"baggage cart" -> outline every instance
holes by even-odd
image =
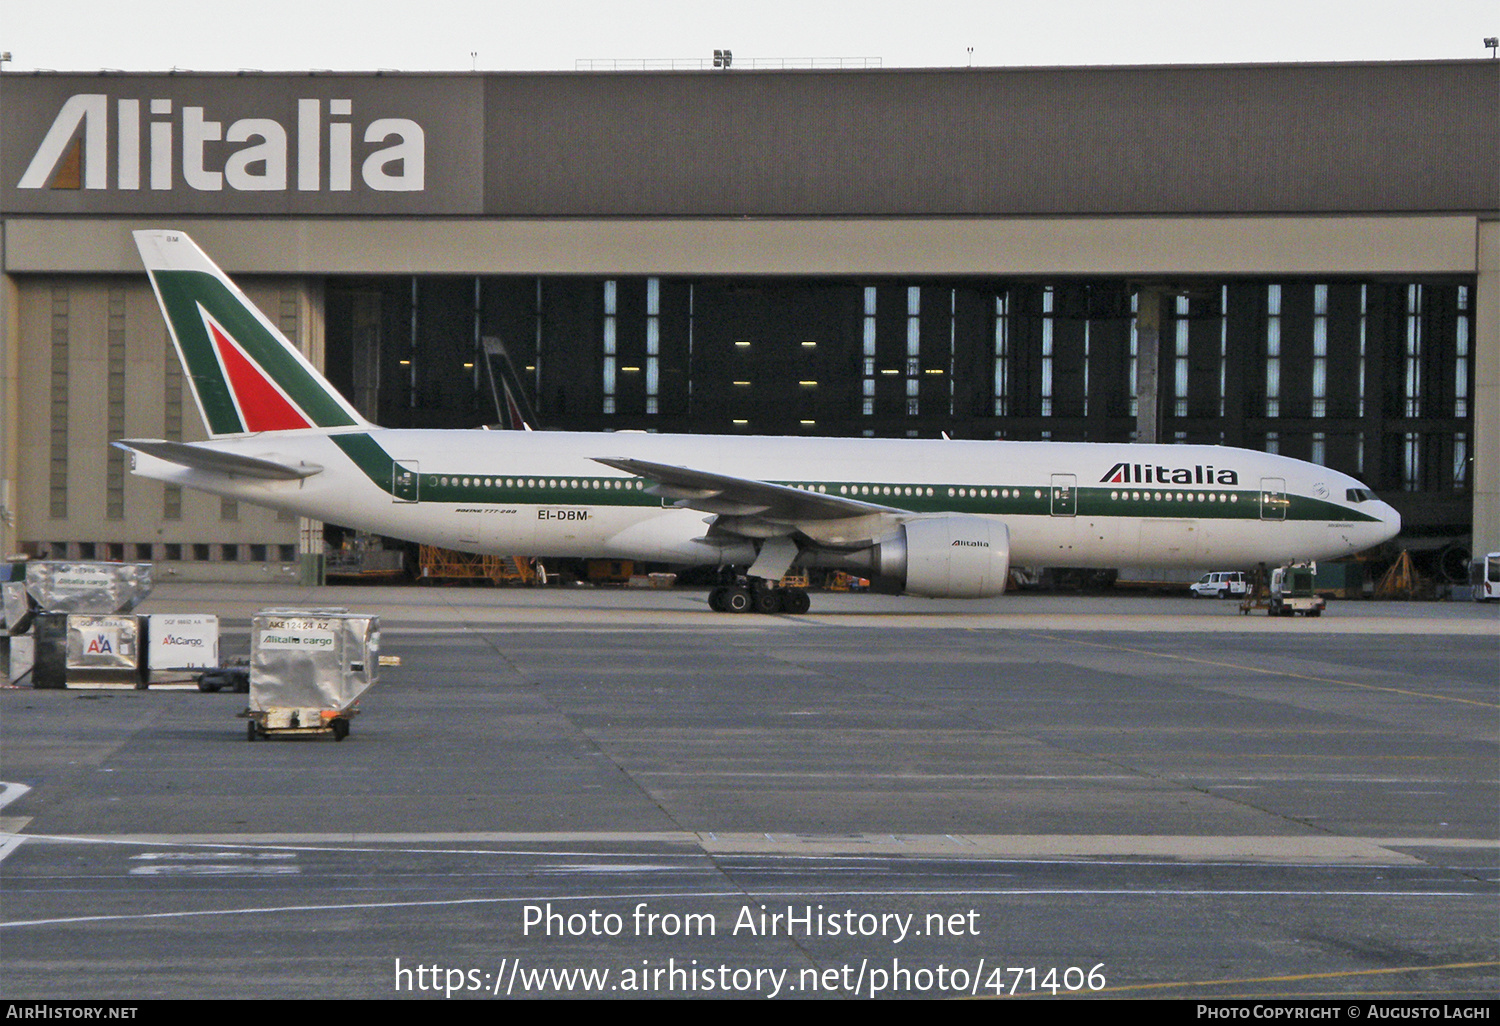
[[[351,719],[358,713],[357,701],[376,682],[379,662],[379,622],[376,616],[337,610],[264,610],[252,619],[249,683],[249,706],[241,715],[247,719],[247,740],[301,736],[329,736],[338,742],[348,736]]]

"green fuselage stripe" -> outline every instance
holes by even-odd
[[[418,502],[460,505],[568,505],[660,507],[663,501],[644,490],[645,484],[638,478],[601,478],[432,474],[420,473],[415,496]],[[776,483],[812,492],[894,507],[916,513],[946,512],[1006,516],[1054,516],[1054,499],[1048,486],[945,485],[799,481]],[[1072,512],[1056,516],[1201,519],[1231,521],[1262,521],[1259,490],[1132,488],[1090,486],[1072,489]],[[369,434],[338,434],[329,437],[383,491],[393,494],[394,461]],[[1312,497],[1285,494],[1285,520],[1291,522],[1377,522],[1379,518],[1345,506]]]

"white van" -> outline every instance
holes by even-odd
[[[1244,572],[1235,571],[1231,572],[1212,572],[1205,575],[1189,587],[1194,596],[1223,598],[1244,596],[1249,593],[1250,587]]]

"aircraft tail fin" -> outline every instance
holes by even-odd
[[[135,239],[209,435],[214,438],[251,433],[303,429],[371,426],[326,380],[272,322],[184,232],[155,230],[134,232]]]

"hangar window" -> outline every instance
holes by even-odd
[[[1467,286],[1458,286],[1456,294],[1455,348],[1454,375],[1454,390],[1455,404],[1453,415],[1458,418],[1468,417],[1469,339],[1468,297],[1469,291]]]
[[[1328,285],[1314,285],[1314,301],[1312,347],[1311,415],[1316,418],[1327,417],[1327,377],[1328,347]],[[1315,456],[1312,462],[1323,463],[1323,459]]]
[[[1041,353],[1040,411],[1041,417],[1050,417],[1053,413],[1054,316],[1056,294],[1053,286],[1046,286],[1042,294]]]
[[[920,406],[919,393],[921,322],[921,289],[915,285],[907,288],[906,351],[906,411],[909,416],[918,415]]]
[[[1003,293],[995,296],[994,324],[994,415],[999,416],[1009,416],[1010,325],[1009,293]]]
[[[1281,327],[1281,287],[1278,283],[1267,286],[1267,298],[1265,394],[1265,415],[1271,418],[1280,417]]]
[[[646,414],[659,414],[659,391],[660,319],[660,279],[652,277],[647,279],[646,308]]]
[[[877,293],[875,286],[866,286],[863,291],[863,331],[862,350],[863,358],[862,381],[862,415],[869,416],[874,414],[875,396],[876,319]]]
[[[1423,286],[1419,284],[1410,284],[1407,289],[1405,382],[1405,416],[1413,418],[1421,416],[1421,387]]]
[[[607,279],[603,284],[603,392],[602,413],[611,414],[616,413],[617,330],[617,281]]]
[[[1189,363],[1189,296],[1177,296],[1175,302],[1176,313],[1174,347],[1174,416],[1181,417],[1188,417]]]

